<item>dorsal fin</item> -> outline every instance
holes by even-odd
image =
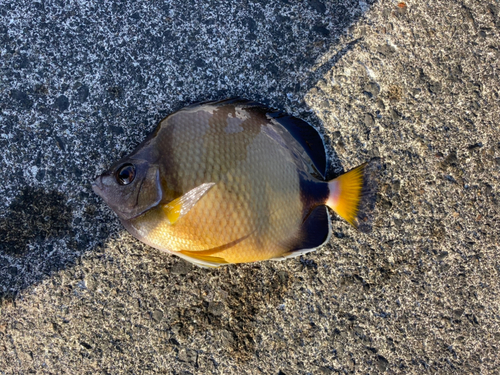
[[[316,169],[324,179],[326,171],[326,162],[327,164],[324,142],[316,129],[306,122],[296,117],[291,116],[279,111],[269,113],[267,114],[281,125],[287,129],[288,131],[303,148],[311,159]]]
[[[260,103],[250,100],[238,97],[233,97],[235,98],[231,98],[219,100],[211,100],[192,103],[192,104],[181,109],[181,110],[193,108],[203,105],[219,106],[230,105],[248,107],[257,107],[265,109],[268,111],[271,110]]]
[[[314,208],[301,225],[298,234],[287,246],[290,250],[277,259],[283,259],[298,256],[314,250],[329,240],[330,234],[330,218],[326,206],[321,205]]]

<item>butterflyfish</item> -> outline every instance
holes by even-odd
[[[197,104],[180,110],[163,119],[156,128],[133,152],[119,160],[93,182],[93,189],[118,216],[125,228],[138,239],[153,247],[175,255],[203,267],[216,267],[227,264],[252,262],[293,257],[312,251],[329,240],[331,228],[329,208],[352,225],[361,229],[366,228],[370,219],[367,213],[373,208],[376,191],[376,181],[380,160],[375,158],[330,181],[325,180],[327,160],[323,141],[315,128],[298,118],[265,107],[255,102],[239,99]]]

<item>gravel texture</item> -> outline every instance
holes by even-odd
[[[500,3],[496,0],[417,1],[323,0],[216,1],[210,0],[40,1],[0,0],[0,171],[2,177],[0,211],[0,374],[124,374],[380,374],[497,374],[500,367],[500,182]],[[237,96],[256,100],[307,120],[323,134],[330,158],[330,178],[377,155],[384,161],[373,232],[361,234],[339,219],[334,219],[332,242],[315,252],[295,260],[229,266],[216,270],[200,269],[141,244],[124,231],[115,216],[90,189],[91,179],[123,154],[133,149],[166,114],[193,102]]]

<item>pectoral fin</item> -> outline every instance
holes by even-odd
[[[188,213],[195,205],[216,183],[204,183],[193,189],[189,191],[180,197],[175,199],[162,207],[170,223],[171,224],[175,224],[180,218]]]

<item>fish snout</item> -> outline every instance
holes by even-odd
[[[103,187],[102,176],[98,176],[92,181],[91,186],[94,192],[99,195],[102,195],[103,189]]]

